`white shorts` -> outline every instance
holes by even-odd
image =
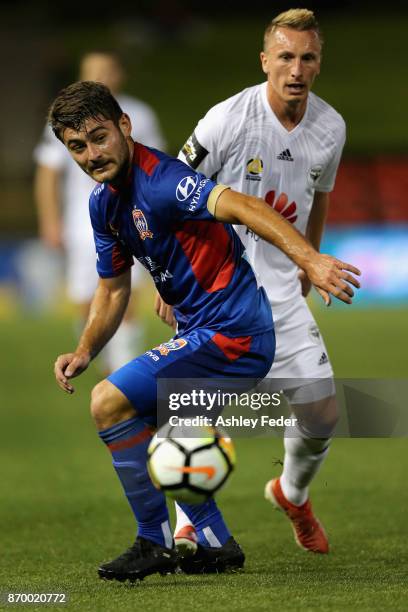
[[[271,369],[267,376],[269,378],[283,379],[281,388],[288,389],[299,386],[299,379],[309,379],[306,384],[318,379],[332,379],[333,373],[327,350],[315,320],[304,298],[300,297],[292,302],[273,308],[273,316],[275,325],[276,341],[276,349],[275,358]]]
[[[66,252],[66,273],[67,293],[69,298],[72,302],[80,304],[90,302],[96,289],[99,277],[96,270],[96,255],[93,240],[90,241],[67,245]],[[146,275],[142,266],[136,261],[132,268],[132,288],[136,288],[144,282]]]

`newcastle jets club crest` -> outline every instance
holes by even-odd
[[[167,356],[170,351],[174,351],[182,349],[183,347],[187,345],[187,341],[182,338],[174,339],[167,342],[163,343],[158,346],[153,348],[152,351],[157,351],[163,356]]]
[[[149,230],[147,221],[141,209],[134,208],[132,212],[134,223],[139,233],[141,239],[144,240],[147,238],[152,238],[154,233]]]

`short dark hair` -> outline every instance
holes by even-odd
[[[67,127],[78,131],[82,129],[87,119],[100,119],[111,120],[117,125],[123,112],[120,106],[107,87],[100,83],[89,81],[81,81],[72,84],[61,90],[51,105],[48,114],[48,121],[58,139],[62,141],[63,132]]]

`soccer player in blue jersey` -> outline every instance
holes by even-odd
[[[124,314],[130,294],[130,268],[135,257],[149,271],[164,302],[173,305],[179,331],[165,352],[155,348],[125,365],[96,386],[92,392],[91,412],[102,440],[112,453],[113,463],[138,524],[137,540],[124,554],[99,568],[99,575],[106,579],[133,580],[157,572],[173,572],[177,564],[164,495],[153,487],[146,468],[146,453],[156,419],[156,383],[158,378],[195,377],[243,377],[259,379],[266,375],[273,360],[275,343],[271,311],[263,288],[259,288],[238,236],[229,224],[244,224],[286,253],[307,275],[327,303],[332,295],[347,303],[352,302],[353,288],[360,285],[351,273],[360,274],[355,267],[318,252],[285,220],[262,200],[235,192],[223,185],[218,185],[178,160],[134,142],[131,137],[131,122],[106,87],[91,81],[73,84],[61,91],[51,106],[49,116],[52,129],[82,169],[99,183],[90,198],[90,213],[96,246],[99,281],[84,330],[75,351],[58,357],[55,364],[56,381],[65,392],[74,393],[70,380],[82,373],[115,332]],[[241,567],[245,557],[230,533],[214,500],[207,503],[182,507],[197,529],[204,571],[221,571],[228,566]]]

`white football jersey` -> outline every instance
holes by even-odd
[[[42,139],[34,151],[34,158],[37,164],[43,165],[58,170],[61,174],[61,195],[63,207],[63,223],[64,241],[67,248],[90,248],[94,256],[93,237],[88,204],[90,194],[94,188],[95,182],[81,170],[79,166],[74,162],[66,148],[55,136],[50,127],[46,126]],[[141,101],[126,95],[118,95],[116,99],[124,112],[129,115],[132,125],[132,137],[139,142],[155,148],[162,149],[165,145],[156,116],[150,107]]]
[[[345,140],[345,124],[342,118],[334,109],[313,93],[309,94],[306,112],[300,123],[292,131],[287,131],[274,114],[267,99],[267,82],[248,88],[211,108],[198,125],[179,153],[179,158],[218,182],[230,186],[235,190],[263,198],[304,234],[313,202],[315,191],[329,192],[333,189],[337,170]],[[235,226],[236,230],[245,246],[252,265],[267,293],[272,306],[278,306],[292,300],[301,293],[297,267],[288,257],[244,226]]]

